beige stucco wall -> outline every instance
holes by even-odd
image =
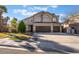
[[[32,24],[35,26],[51,26],[51,23],[34,23],[36,24]]]
[[[29,18],[28,19],[24,21],[24,23],[30,25],[28,24],[33,24],[32,20],[33,22],[33,17]]]
[[[53,18],[52,20],[52,16],[51,18],[50,15],[43,15],[43,22],[52,22]]]
[[[52,26],[50,25],[55,26],[60,26],[62,24],[54,23],[36,23],[32,25],[37,26]]]
[[[57,16],[52,16],[51,14],[43,13],[39,13],[31,17],[26,19],[24,22],[28,25],[33,25],[33,31],[36,31],[36,26],[50,26],[51,28],[51,33],[53,30],[53,26],[62,26],[60,25],[62,24],[58,23],[58,19]],[[25,30],[29,30],[30,28],[29,27]],[[52,23],[55,22],[57,23]],[[39,22],[39,23],[38,24],[38,22]],[[60,30],[61,30],[61,29],[60,28]]]
[[[37,22],[41,22],[41,15],[39,14],[34,16],[34,20],[32,21]]]
[[[36,15],[26,19],[24,22],[28,24],[33,24],[33,22],[58,22],[57,18],[56,17],[52,17],[50,14],[43,14],[41,17],[41,14],[38,14]]]

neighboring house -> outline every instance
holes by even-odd
[[[59,16],[58,16],[54,14],[52,14],[48,12],[40,12],[36,14],[35,14],[32,16],[28,18],[25,18],[24,21],[27,26],[27,27],[26,31],[33,32],[62,32],[62,26],[60,22],[59,24]]]
[[[78,33],[79,35],[79,15],[74,15],[70,17],[69,16],[68,21],[67,19],[64,23],[64,28],[66,28],[67,33]]]

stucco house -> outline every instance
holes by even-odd
[[[75,34],[73,33],[79,34],[79,15],[74,15],[70,17],[69,16],[68,21],[67,19],[64,23],[64,28],[66,28],[67,33],[70,33]]]
[[[23,20],[24,22],[27,26],[27,27],[26,31],[33,32],[62,32],[62,26],[60,22],[59,21],[59,16],[54,14],[55,13],[52,14],[48,12],[39,12],[30,17],[26,18]]]

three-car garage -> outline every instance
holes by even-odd
[[[36,26],[36,32],[51,32],[51,26]],[[53,32],[60,32],[60,26],[53,26]]]
[[[36,26],[36,32],[51,32],[51,27],[49,26]]]

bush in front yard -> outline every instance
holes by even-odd
[[[19,25],[18,26],[18,31],[21,33],[25,33],[26,31],[26,26],[23,21],[20,21]]]

